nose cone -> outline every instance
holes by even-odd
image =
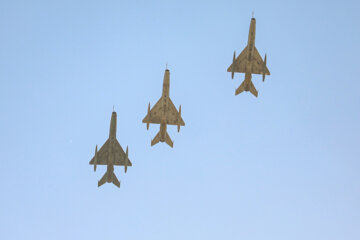
[[[111,120],[110,125],[110,130],[109,137],[115,137],[116,139],[116,124],[117,124],[116,122],[117,116],[116,112],[112,112]]]
[[[257,19],[253,18],[252,17],[250,25],[253,26],[257,25],[256,24],[256,20]]]
[[[251,27],[254,27],[256,24],[256,20],[257,19],[253,18],[251,20],[250,26],[251,24]]]
[[[164,79],[167,79],[165,78],[169,79],[170,73],[169,69],[166,69],[164,75]]]
[[[170,80],[170,71],[167,69],[166,68],[164,75],[164,84],[168,85]]]
[[[116,112],[112,112],[111,121],[112,123],[116,123],[117,115],[117,113]]]

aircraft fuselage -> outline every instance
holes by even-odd
[[[162,98],[162,112],[163,110],[162,116],[162,120],[160,126],[160,142],[165,142],[166,138],[167,126],[166,118],[167,120],[167,111],[169,107],[169,99],[170,79],[170,73],[168,69],[167,71],[166,69],[163,83]]]
[[[250,73],[245,73],[245,81],[244,79],[245,83],[244,90],[246,91],[250,91],[250,85],[252,77],[251,71]]]
[[[113,112],[112,115],[110,125],[109,137],[110,145],[108,152],[107,172],[107,176],[106,180],[109,184],[110,183],[114,180],[112,178],[114,170],[115,154],[115,146],[114,146],[116,143],[116,131],[117,121],[117,117],[115,112]]]
[[[241,84],[235,91],[235,95],[237,95],[244,91],[248,91],[252,93],[256,97],[258,96],[258,92],[255,87],[251,80],[253,74],[263,74],[263,82],[266,75],[270,75],[270,73],[266,66],[266,53],[265,56],[265,60],[262,59],[258,51],[255,46],[256,26],[256,20],[253,16],[251,19],[250,25],[247,45],[240,55],[236,59],[236,53],[234,52],[233,62],[227,70],[227,71],[232,73],[232,78],[234,78],[234,73],[237,72],[241,73],[245,73],[245,79]]]
[[[250,63],[254,53],[255,46],[255,42],[256,24],[256,20],[257,19],[253,18],[251,20],[249,32],[248,41],[248,55],[247,57],[249,61],[250,67],[251,65],[251,63]]]
[[[114,139],[116,139],[116,131],[117,121],[117,117],[116,112],[113,112],[111,118],[110,126],[109,137],[111,141],[112,137]]]
[[[170,71],[166,68],[164,75],[162,93],[161,97],[157,103],[156,103],[152,109],[150,109],[150,102],[148,108],[148,113],[142,122],[147,124],[147,129],[149,129],[149,124],[151,123],[160,124],[160,129],[155,138],[151,140],[151,147],[159,142],[165,142],[171,147],[173,147],[173,142],[170,137],[167,131],[167,125],[178,125],[178,132],[181,126],[185,126],[185,124],[181,117],[181,105],[178,112],[171,100],[169,95],[170,83]]]
[[[160,126],[160,142],[165,142],[166,140],[167,125],[165,121],[161,123]]]
[[[170,80],[170,74],[169,70],[166,69],[163,83],[163,88],[162,95],[164,98],[168,98],[169,96]]]
[[[109,183],[113,182],[112,175],[113,177],[114,168],[113,164],[108,164],[107,167],[107,177],[106,181]]]
[[[116,134],[117,116],[116,112],[113,111],[111,117],[110,128],[109,133],[109,137],[102,147],[98,151],[96,145],[95,152],[95,156],[90,160],[89,164],[94,165],[94,171],[96,171],[96,165],[107,165],[107,169],[105,174],[103,176],[98,182],[98,187],[102,186],[105,182],[112,183],[118,187],[120,187],[120,182],[114,173],[114,165],[125,165],[125,173],[128,166],[132,165],[128,157],[128,147],[125,154],[122,149],[122,148],[116,138]]]

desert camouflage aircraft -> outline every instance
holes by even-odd
[[[147,124],[147,129],[149,129],[149,124],[152,123],[156,124],[160,124],[160,130],[153,140],[151,142],[151,147],[159,142],[165,142],[171,147],[173,147],[173,142],[167,132],[167,125],[177,125],[178,133],[180,130],[180,126],[186,126],[181,116],[181,104],[178,111],[172,102],[169,96],[170,80],[170,72],[167,68],[165,71],[163,85],[162,96],[150,111],[150,102],[148,108],[148,112],[142,122]]]
[[[111,182],[118,187],[120,187],[120,183],[114,173],[114,165],[120,166],[124,166],[125,174],[127,171],[127,167],[132,165],[131,161],[128,158],[128,146],[126,149],[126,154],[120,145],[116,138],[116,134],[117,116],[116,112],[112,112],[109,137],[105,143],[98,152],[97,148],[97,144],[95,150],[95,155],[88,164],[94,165],[94,171],[96,171],[97,165],[107,165],[107,171],[98,183],[98,188],[106,182],[111,183]]]
[[[236,54],[234,51],[233,62],[226,71],[232,73],[232,80],[234,77],[234,73],[237,72],[241,73],[245,73],[245,79],[239,87],[235,90],[235,95],[237,95],[244,91],[250,91],[254,96],[258,97],[258,92],[254,86],[251,80],[253,74],[262,74],[263,78],[263,82],[265,79],[265,75],[271,75],[266,65],[266,54],[265,54],[264,62],[255,46],[255,37],[256,23],[256,19],[253,17],[251,20],[248,39],[248,44],[238,57],[235,60]]]

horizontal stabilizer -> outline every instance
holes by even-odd
[[[107,176],[108,172],[106,172],[100,180],[99,182],[98,180],[98,187],[102,186],[106,181],[107,180]]]
[[[237,95],[243,92],[244,91],[249,91],[256,97],[258,96],[258,92],[253,84],[251,80],[247,83],[245,79],[240,86],[236,89],[235,94],[236,95]]]
[[[167,132],[166,133],[166,142],[169,146],[173,148],[173,142]]]
[[[112,175],[112,183],[118,187],[119,189],[120,187],[120,183],[115,174],[113,173],[112,172],[113,177]]]
[[[151,143],[151,147],[152,146],[156,144],[160,141],[160,130],[157,135],[156,135],[154,139],[152,139]]]
[[[151,147],[152,146],[160,142],[161,141],[160,130],[157,135],[156,135],[154,139],[152,139],[151,143]],[[171,147],[173,147],[173,142],[167,132],[166,131],[165,142]]]
[[[250,83],[250,92],[256,97],[258,97],[258,92],[252,82],[251,80]]]
[[[102,186],[103,184],[107,182],[108,178],[108,175],[111,174],[111,182],[115,185],[120,188],[120,183],[116,176],[112,171],[112,173],[106,172],[102,178],[101,178],[99,182],[98,180],[98,187]]]
[[[240,94],[241,93],[245,90],[245,83],[246,85],[245,81],[243,81],[240,86],[236,89],[235,94],[236,95]]]

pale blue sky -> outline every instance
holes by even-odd
[[[360,4],[356,1],[31,1],[1,0],[0,5],[0,153],[0,239],[79,239],[178,240],[182,239],[311,240],[360,240],[360,124],[360,68],[358,63],[360,55]],[[238,73],[233,81],[226,69],[231,63],[234,49],[239,54],[246,45],[252,10],[257,20],[256,45],[262,57],[267,52],[270,75],[263,84],[260,76],[253,76],[253,82],[259,92],[258,99],[246,92],[234,97],[235,89],[245,77]],[[141,121],[146,114],[149,100],[153,106],[161,95],[164,70],[167,61],[171,72],[170,95],[175,105],[182,104],[182,115],[187,125],[178,134],[175,127],[168,127],[169,134],[174,141],[173,149],[164,144],[149,147],[160,126],[151,124],[149,132]],[[110,183],[97,188],[97,182],[107,169],[99,166],[96,174],[88,163],[94,153],[95,144],[101,146],[107,138],[113,104],[118,116],[118,140],[123,147],[129,146],[129,156],[133,164],[125,176],[122,168],[114,168],[121,183],[120,190]]]

